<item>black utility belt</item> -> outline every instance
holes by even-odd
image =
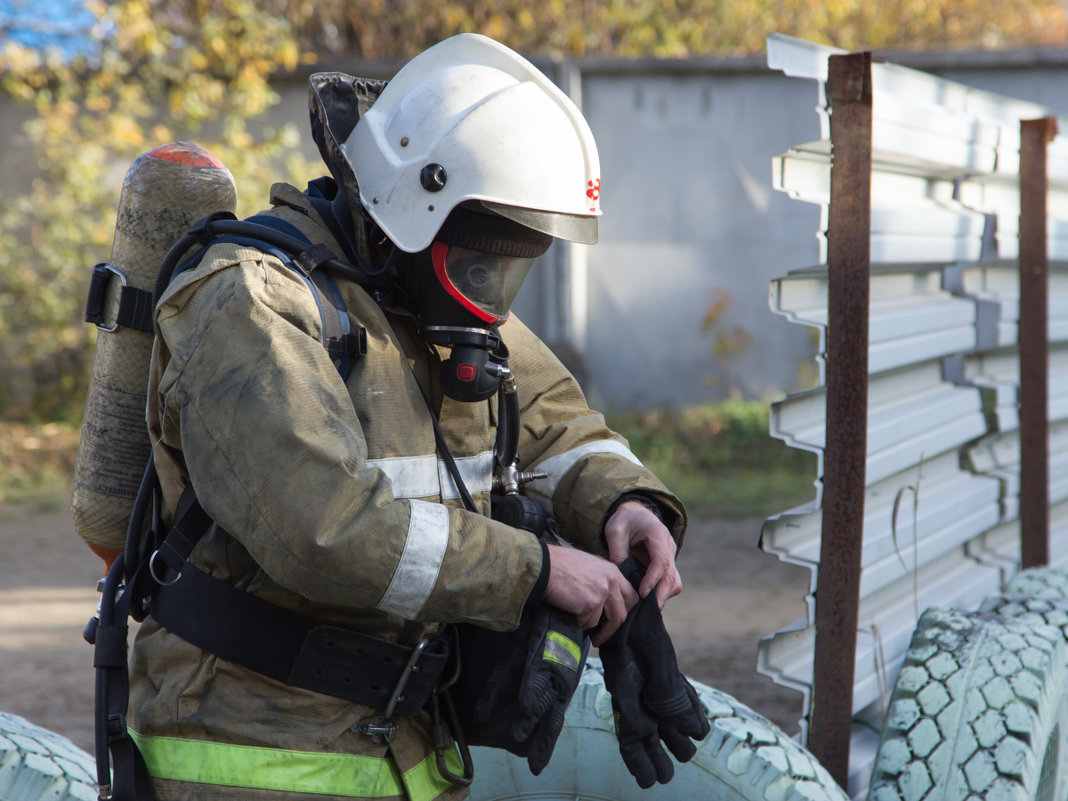
[[[394,643],[348,629],[322,624],[256,597],[185,563],[176,582],[156,587],[152,594],[151,615],[167,630],[202,650],[291,686],[335,696],[398,715],[417,714],[429,700],[449,660],[448,641],[436,638],[417,648]]]

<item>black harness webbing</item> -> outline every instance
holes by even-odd
[[[128,733],[126,717],[129,699],[128,646],[128,619],[132,593],[122,593],[114,605],[102,605],[94,642],[94,667],[96,671],[95,703],[96,707],[95,745],[97,760],[99,798],[134,799],[141,801],[153,798],[152,781],[142,756]],[[124,571],[124,555],[119,555],[109,572],[104,592],[115,594]],[[108,757],[109,752],[115,768],[113,779],[109,768]]]
[[[149,334],[153,334],[153,293],[127,284],[125,275],[118,269],[105,263],[95,265],[92,271],[84,318],[86,322],[96,325],[106,331],[113,331],[122,327],[135,329]],[[112,280],[117,278],[122,282],[119,291],[119,303],[114,320],[108,320],[105,313],[107,292]]]
[[[150,614],[168,631],[209,653],[283,683],[345,699],[385,710],[405,672],[414,649],[352,630],[319,623],[239,589],[186,563],[175,583],[158,586],[153,596]],[[396,715],[418,714],[434,690],[449,658],[445,640],[436,640],[419,657],[418,670],[410,675],[393,710]]]
[[[126,729],[129,698],[128,617],[141,621],[149,610],[162,625],[203,648],[237,664],[246,664],[238,652],[250,652],[248,667],[297,686],[382,708],[395,700],[393,708],[400,715],[417,713],[431,694],[449,658],[446,641],[433,641],[411,648],[335,627],[320,625],[246,593],[191,566],[186,558],[213,523],[189,487],[177,506],[171,531],[159,541],[162,496],[154,463],[150,457],[129,523],[126,548],[113,564],[104,585],[99,616],[87,625],[85,637],[94,645],[97,779],[100,799],[149,801],[154,797],[151,778],[141,754]],[[252,222],[235,220],[230,213],[210,214],[171,248],[160,269],[153,294],[127,285],[124,274],[109,264],[94,267],[85,319],[110,331],[125,326],[153,334],[153,308],[175,272],[197,263],[210,243],[227,236],[275,254],[302,277],[316,300],[323,327],[323,345],[344,381],[353,361],[366,353],[366,332],[362,327],[352,328],[340,291],[326,270],[337,270],[350,277],[354,269],[332,258],[329,250],[312,244],[298,229],[272,216],[259,216]],[[104,319],[109,282],[117,278],[122,282],[116,320]],[[196,243],[202,250],[180,266],[179,259]]]

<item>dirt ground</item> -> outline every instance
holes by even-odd
[[[82,640],[81,631],[98,603],[95,587],[102,564],[76,537],[67,510],[41,512],[28,507],[0,505],[0,711],[11,712],[71,738],[77,745],[92,752],[93,676],[91,647]],[[684,672],[693,679],[727,692],[794,735],[801,712],[801,694],[778,686],[755,672],[757,641],[801,616],[809,579],[807,570],[784,564],[757,549],[761,520],[701,521],[692,524],[679,563],[685,586],[683,594],[669,603],[665,616]]]

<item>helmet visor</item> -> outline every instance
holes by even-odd
[[[466,309],[480,319],[490,324],[503,322],[508,316],[510,307],[532,266],[536,258],[492,255],[469,249],[437,242],[432,247],[431,256],[438,279],[447,292]]]
[[[555,238],[583,244],[595,244],[598,240],[598,219],[596,215],[582,215],[557,212],[540,211],[483,200],[482,205],[486,208],[517,223]]]

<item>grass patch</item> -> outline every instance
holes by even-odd
[[[815,498],[816,455],[792,448],[768,436],[768,406],[762,402],[729,401],[721,403],[668,411],[662,410],[608,415],[609,424],[629,440],[633,452],[683,500],[692,516],[733,518],[769,516]],[[25,424],[0,421],[0,503],[35,505],[52,511],[69,503],[70,483],[73,474],[80,428],[76,423]]]
[[[628,439],[634,453],[682,499],[693,517],[767,517],[813,499],[817,467],[816,455],[790,447],[769,435],[767,404],[761,402],[727,401],[719,404],[692,407],[676,410],[656,410],[638,413],[621,413],[608,416],[609,425]]]

